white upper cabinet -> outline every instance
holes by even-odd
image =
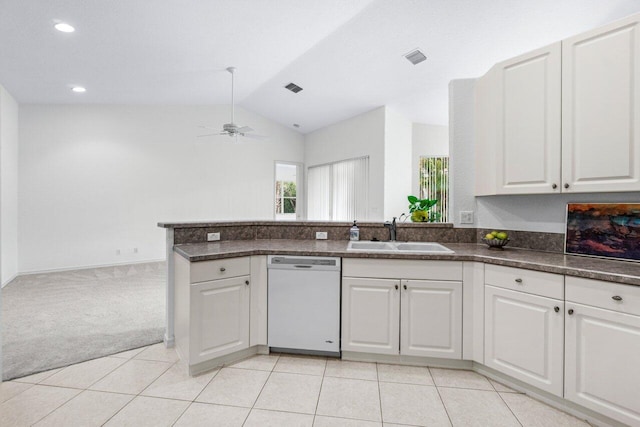
[[[639,191],[640,185],[640,13],[614,23],[497,64],[484,76],[477,80],[475,93],[476,195],[586,192]]]
[[[563,191],[581,192],[604,191],[635,191],[640,189],[640,15],[635,15],[618,22],[563,41],[563,98],[562,119]]]
[[[561,42],[552,45],[501,63],[497,65],[496,94],[496,119],[496,164],[497,194],[548,193],[559,192],[560,174],[561,130]]]

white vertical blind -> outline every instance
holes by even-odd
[[[434,157],[420,156],[420,199],[435,199],[439,202],[431,208],[429,212],[436,213],[439,217],[438,222],[448,222],[449,200],[448,194],[449,188],[449,157]]]
[[[308,219],[317,220],[338,220],[349,221],[357,219],[367,219],[368,205],[369,157],[361,157],[308,168]]]

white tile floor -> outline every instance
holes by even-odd
[[[455,370],[340,361],[331,359],[282,355],[257,356],[196,377],[189,377],[174,351],[158,344],[142,349],[134,350],[18,379],[0,384],[0,426],[233,426],[318,426],[322,427],[421,426],[589,426],[585,422],[550,407],[473,372]]]

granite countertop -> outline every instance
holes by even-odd
[[[485,245],[470,243],[445,243],[444,245],[456,253],[450,254],[417,254],[378,252],[347,251],[348,242],[341,240],[296,240],[275,239],[271,240],[238,240],[209,243],[193,243],[174,246],[174,251],[192,262],[252,255],[268,255],[272,254],[310,256],[334,256],[348,258],[394,259],[474,261],[579,277],[588,278],[640,286],[640,263],[611,260],[521,249],[507,248],[500,251],[488,249]]]

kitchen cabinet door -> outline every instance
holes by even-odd
[[[405,355],[458,359],[462,359],[462,282],[414,280],[401,280],[401,326],[400,335],[401,339],[400,354]]]
[[[640,15],[634,15],[620,21],[568,39],[563,41],[562,86],[562,158],[563,192],[636,191],[640,189]]]
[[[523,194],[560,193],[561,145],[561,42],[556,43],[517,57],[496,65],[498,75],[495,96],[497,104],[496,151],[496,164],[497,194]]]
[[[485,292],[485,364],[490,367],[562,398],[563,387],[564,301],[558,300],[486,285]]]
[[[399,295],[400,280],[386,279],[354,278],[344,277],[342,283],[342,350],[384,354],[399,354]]]
[[[191,285],[191,309],[190,358],[189,363],[192,365],[244,349],[249,348],[250,276],[241,276],[232,278],[199,283]]]
[[[566,329],[565,398],[586,407],[629,425],[640,425],[640,399],[638,395],[638,389],[640,382],[640,365],[637,358],[640,353],[640,317],[569,302],[567,302]]]

